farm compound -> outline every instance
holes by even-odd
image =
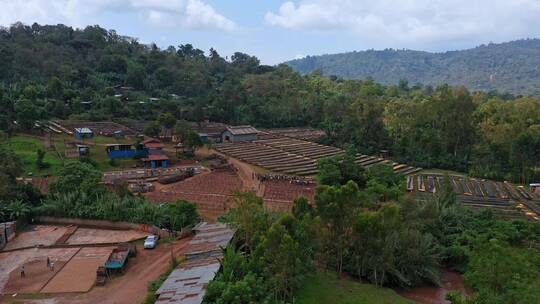
[[[220,152],[229,156],[268,170],[285,174],[305,176],[317,174],[317,161],[322,158],[330,156],[343,155],[345,151],[335,147],[327,146],[304,140],[287,137],[268,134],[259,134],[257,140],[246,142],[242,142],[224,143],[215,145],[215,149]],[[392,165],[395,172],[403,174],[411,174],[420,171],[421,169],[402,164],[398,164],[386,159],[378,157],[358,154],[355,162],[365,167],[381,163]]]

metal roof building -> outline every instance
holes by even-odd
[[[223,257],[222,248],[226,247],[234,235],[235,231],[230,229],[227,225],[220,223],[209,224],[205,222],[198,224],[194,229],[196,235],[188,244],[185,254],[187,257],[187,261],[179,265],[168,277],[157,291],[158,298],[156,303],[161,304],[201,304],[203,300],[208,283],[214,279],[220,268],[220,261]]]
[[[189,261],[182,263],[179,267],[172,271],[169,276],[157,291],[159,297],[156,303],[161,304],[169,303],[180,304],[198,304],[202,303],[204,296],[206,287],[210,281],[212,281],[219,270],[220,266],[220,262],[215,258],[207,258]]]
[[[234,236],[234,231],[228,228],[227,224],[219,223],[208,224],[204,222],[194,227],[194,231],[196,231],[196,235],[190,242],[184,254],[185,254],[188,260],[202,256],[220,256],[222,252],[221,248],[225,248]]]
[[[252,141],[257,140],[257,135],[259,131],[253,127],[249,125],[243,125],[241,126],[229,126],[222,134],[222,142],[233,142]]]
[[[94,136],[94,135],[93,131],[89,128],[85,127],[80,127],[82,128],[75,128],[75,137],[78,139],[89,138]]]

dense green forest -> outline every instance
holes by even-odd
[[[311,126],[325,130],[328,135],[321,142],[343,147],[352,143],[358,152],[374,154],[387,149],[395,160],[427,168],[434,167],[457,170],[484,177],[528,182],[539,178],[540,156],[540,99],[469,91],[463,87],[410,85],[407,81],[386,85],[371,80],[345,80],[316,73],[301,75],[286,65],[262,66],[256,57],[237,52],[228,60],[212,49],[207,53],[187,44],[160,49],[154,44],[146,45],[97,26],[75,29],[63,25],[49,26],[15,24],[9,28],[0,29],[0,108],[0,129],[9,135],[15,132],[34,132],[34,121],[41,119],[77,119],[152,122],[148,130],[155,134],[161,128],[174,129],[175,122],[183,120],[200,121],[204,119],[232,124],[252,124],[259,127]],[[525,64],[522,69],[534,69],[534,64]],[[523,84],[528,88],[534,87],[523,79]],[[523,41],[523,46],[535,42]]]
[[[395,84],[401,79],[405,79],[412,83],[419,83],[437,86],[443,84],[462,85],[472,90],[488,91],[493,90],[515,94],[525,94],[540,95],[540,39],[527,39],[498,44],[483,45],[472,49],[439,53],[433,53],[421,51],[388,49],[379,51],[372,50],[315,56],[285,62],[303,75],[319,69],[326,76],[334,75],[347,79],[364,79],[371,76],[378,82],[386,84]]]

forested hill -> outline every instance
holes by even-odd
[[[287,65],[263,66],[256,57],[237,52],[228,60],[212,49],[207,53],[189,44],[182,44],[161,49],[155,45],[144,45],[131,38],[121,36],[114,31],[95,26],[77,29],[61,25],[16,24],[8,28],[0,28],[0,137],[21,132],[40,133],[35,121],[55,119],[67,120],[116,121],[124,124],[139,123],[146,125],[145,134],[154,136],[163,131],[186,130],[184,120],[198,122],[207,120],[236,125],[250,124],[260,128],[273,128],[309,126],[322,129],[329,135],[321,142],[345,148],[352,144],[357,151],[366,154],[375,154],[382,150],[390,150],[395,161],[426,168],[434,167],[468,172],[476,176],[524,182],[540,180],[540,97],[514,98],[505,94],[473,93],[463,88],[444,85],[437,87],[381,84],[370,80],[346,80],[324,77],[317,73],[302,76]],[[390,62],[405,62],[407,52],[365,52],[374,57],[388,56]],[[522,78],[518,84],[524,88],[517,93],[538,90],[540,82]],[[470,50],[480,59],[493,58],[487,50],[491,48],[505,48],[501,45]],[[514,65],[532,77],[536,65],[529,63]],[[526,53],[525,45],[540,44],[537,40],[514,42],[522,45],[520,53]],[[500,59],[491,59],[492,68],[499,61],[509,62],[512,57],[500,55]],[[467,58],[456,52],[443,55],[458,58]],[[504,72],[494,76],[494,82],[501,82]],[[470,77],[475,70],[470,68],[461,78]],[[529,55],[524,60],[540,60],[540,56]],[[426,53],[411,53],[418,58],[427,57]],[[401,77],[397,72],[396,76],[392,81],[398,82]],[[461,59],[461,66],[467,66],[466,59]],[[408,79],[413,85],[418,79]],[[536,50],[530,46],[530,54]],[[425,82],[431,82],[427,74]]]
[[[540,39],[527,39],[498,44],[484,45],[471,49],[441,53],[436,53],[408,50],[394,50],[390,49],[378,51],[374,50],[317,56],[312,56],[285,62],[297,71],[303,74],[319,70],[325,75],[333,75],[347,79],[365,79],[371,76],[375,81],[387,84],[397,84],[400,80],[405,79],[411,84],[418,83],[436,85],[447,83],[453,85],[464,85],[472,90],[509,92],[515,94],[525,94],[540,95]]]

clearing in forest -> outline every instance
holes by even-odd
[[[415,303],[400,296],[394,291],[388,288],[380,288],[370,284],[362,283],[346,278],[338,279],[335,273],[331,272],[324,272],[320,271],[307,278],[298,294],[296,303],[301,304],[314,304],[323,303],[346,304],[411,304]]]

